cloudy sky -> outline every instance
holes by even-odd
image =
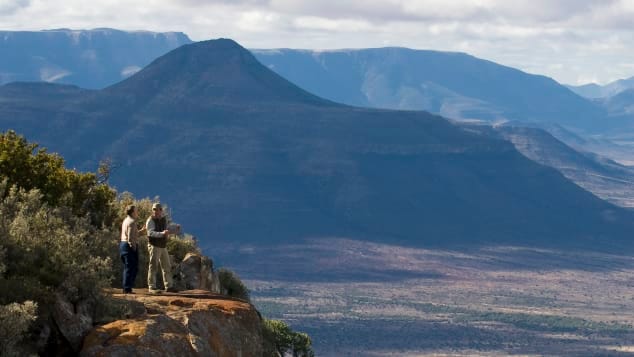
[[[58,28],[80,29],[106,27],[128,30],[183,31],[195,40],[223,37],[233,38],[248,48],[301,48],[320,49],[401,46],[415,48],[465,52],[529,72],[548,75],[563,83],[578,84],[590,82],[604,83],[634,75],[634,0],[350,0],[115,0],[47,0],[0,0],[0,30],[32,30]]]

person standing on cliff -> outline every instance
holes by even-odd
[[[170,233],[167,227],[167,219],[163,214],[162,205],[159,203],[154,203],[152,207],[152,214],[148,219],[146,223],[146,228],[149,242],[148,246],[149,254],[148,287],[150,293],[158,293],[161,291],[157,289],[156,275],[160,264],[165,290],[168,292],[177,292],[173,285],[171,266],[168,252],[166,248],[168,237]]]
[[[119,248],[121,258],[123,265],[123,294],[133,294],[132,288],[134,287],[138,269],[138,234],[144,231],[144,229],[139,231],[136,224],[136,220],[138,217],[138,211],[134,205],[128,205],[126,208],[126,217],[122,223],[121,236]]]

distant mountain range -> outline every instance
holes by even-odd
[[[593,151],[625,164],[634,164],[634,101],[629,90],[605,99],[589,99],[581,97],[548,77],[530,74],[462,53],[415,50],[403,48],[378,48],[374,49],[322,51],[280,49],[272,50],[252,50],[258,60],[290,81],[311,92],[334,101],[356,106],[391,109],[422,110],[465,122],[508,123],[513,126],[539,127],[559,135],[559,139],[581,151]],[[634,83],[631,79],[614,82],[605,89],[611,91],[621,90]],[[583,137],[581,143],[572,137]]]
[[[604,85],[600,85],[593,83],[578,86],[568,85],[566,86],[576,93],[584,97],[591,99],[606,98],[614,96],[626,90],[634,88],[634,76],[626,79],[621,79]]]
[[[354,106],[406,110],[424,110],[453,119],[483,121],[498,123],[506,121],[562,125],[579,133],[613,133],[630,120],[610,120],[615,107],[606,108],[603,101],[591,101],[580,97],[550,78],[530,74],[462,53],[457,53],[396,48],[379,48],[375,49],[318,51],[281,49],[273,50],[252,50],[258,60],[298,86],[325,99]],[[0,56],[0,84],[15,81],[41,81],[70,84],[89,89],[100,89],[116,83],[136,72],[156,58],[181,45],[192,42],[182,33],[125,32],[112,29],[78,30],[54,30],[23,32],[0,31],[0,49],[7,55]],[[634,85],[634,78],[615,82],[602,89],[613,92]]]
[[[630,116],[634,115],[634,88],[623,91],[613,96],[605,98],[600,101],[612,116]]]
[[[161,57],[126,80],[102,90],[87,90],[72,86],[31,83],[15,83],[0,87],[0,128],[12,128],[67,158],[70,165],[82,169],[94,169],[99,159],[109,156],[122,165],[111,179],[117,187],[148,196],[159,195],[173,207],[173,216],[211,248],[219,241],[246,242],[290,242],[307,237],[336,236],[414,245],[433,245],[501,242],[528,245],[583,245],[595,247],[617,243],[629,247],[634,226],[633,214],[605,202],[569,181],[557,171],[528,159],[497,132],[473,129],[424,112],[356,108],[334,103],[302,90],[262,65],[252,54],[231,40],[214,40],[185,45]]]
[[[258,60],[290,81],[311,92],[334,101],[356,106],[411,110],[424,110],[454,119],[498,122],[509,121],[523,121],[547,123],[555,123],[582,130],[599,130],[606,115],[601,106],[580,97],[550,78],[538,75],[533,75],[462,53],[443,52],[400,48],[378,48],[357,50],[317,51],[284,49],[270,50],[252,50]]]
[[[0,84],[17,81],[39,81],[72,84],[85,88],[97,89],[110,85],[128,77],[148,64],[157,57],[171,50],[192,41],[184,34],[172,32],[166,33],[158,33],[146,31],[129,32],[110,29],[78,30],[59,29],[42,31],[0,31]]]

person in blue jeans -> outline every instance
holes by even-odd
[[[122,224],[121,235],[121,240],[119,246],[119,250],[123,266],[123,294],[132,294],[134,293],[132,289],[135,284],[135,282],[138,270],[138,236],[141,231],[137,229],[136,220],[138,216],[137,208],[133,205],[128,205],[126,208],[126,215],[127,215]]]

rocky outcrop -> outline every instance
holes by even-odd
[[[73,350],[77,351],[81,348],[83,337],[93,328],[94,301],[87,300],[83,300],[75,304],[71,302],[61,293],[55,293],[55,302],[53,306],[52,316],[60,332],[68,342]]]
[[[220,293],[220,287],[219,280],[216,274],[213,270],[213,263],[211,259],[200,254],[188,253],[183,260],[183,261],[176,266],[173,273],[174,277],[174,282],[178,290],[188,290],[197,289],[210,291],[216,293]]]
[[[130,355],[145,356],[261,356],[263,343],[261,319],[256,309],[249,303],[200,290],[192,290],[175,294],[153,295],[142,293],[131,295],[114,294],[114,298],[124,299],[132,303],[143,302],[147,313],[116,321],[94,328],[84,340],[81,356],[126,356]]]

